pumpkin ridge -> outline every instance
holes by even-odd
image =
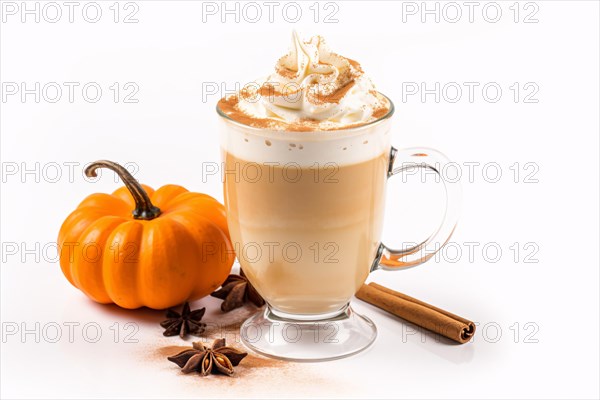
[[[218,201],[211,196],[204,194],[192,192],[188,192],[180,193],[170,201],[168,205],[169,209],[164,211],[170,212],[177,211],[181,207],[189,207],[189,201],[201,201],[207,204],[216,204],[222,206]]]
[[[189,196],[189,198],[185,198],[181,200],[176,203],[172,205],[169,211],[173,212],[183,208],[189,208],[193,207],[189,202],[197,203],[205,205],[214,205],[216,204],[221,205],[216,200],[212,198],[204,197]],[[178,199],[173,199],[176,200]]]
[[[109,235],[105,244],[111,250],[108,254],[108,258],[103,258],[102,269],[102,276],[107,294],[114,303],[121,307],[129,309],[140,308],[143,304],[140,300],[138,294],[137,276],[139,272],[141,242],[144,236],[145,224],[140,220],[132,219],[117,226]],[[115,246],[115,240],[117,236],[124,238],[123,243],[116,242],[117,252],[110,248]]]
[[[213,274],[209,286],[211,292],[218,288],[226,278],[230,271],[235,258],[233,247],[227,234],[215,223],[209,218],[199,213],[195,208],[187,212],[179,212],[171,214],[171,220],[183,226],[193,240],[198,246],[197,250],[199,253],[200,259],[207,260],[208,256],[204,253],[206,242],[198,239],[200,237],[205,237],[208,232],[219,237],[213,237],[214,244],[219,243],[217,253],[213,255],[216,259],[216,265],[213,266],[213,270],[223,265],[221,276]],[[194,300],[198,292],[202,293],[206,291],[194,289],[190,294],[189,300]],[[209,228],[201,228],[203,224]],[[192,231],[191,227],[200,232]],[[185,215],[190,213],[190,217]],[[227,249],[222,249],[223,245]]]
[[[107,303],[111,302],[105,288],[104,282],[102,279],[102,265],[103,259],[106,254],[105,247],[106,241],[112,232],[126,220],[122,217],[109,215],[105,215],[90,223],[89,226],[80,233],[77,239],[77,246],[78,250],[75,253],[74,260],[71,264],[71,275],[77,287],[95,301],[102,303]],[[96,263],[100,271],[93,270],[96,277],[101,279],[93,279],[92,274],[81,273],[82,266],[86,260],[84,253],[84,247],[89,245],[92,242],[102,252],[98,255],[98,259],[90,264]],[[100,230],[100,240],[97,242],[86,240],[93,230]]]
[[[104,193],[95,193],[88,196],[79,204],[77,208],[98,208],[102,210],[107,213],[115,213],[115,206],[119,208],[119,213],[127,213],[130,207],[129,204],[119,197]]]
[[[182,205],[173,210],[168,213],[171,217],[175,215],[188,213],[192,213],[197,216],[205,219],[215,225],[220,229],[226,234],[227,238],[229,238],[229,229],[227,221],[227,218],[224,207],[219,203],[217,202],[218,206],[217,208],[213,207],[209,208],[211,210],[209,215],[207,215],[203,208],[196,205]]]
[[[152,202],[154,203],[165,212],[170,208],[170,204],[175,200],[181,195],[187,193],[191,193],[184,187],[179,185],[171,184],[161,186],[161,187],[154,192],[151,197]]]
[[[140,260],[136,284],[139,289],[139,298],[142,303],[151,308],[158,309],[168,308],[169,305],[164,304],[164,293],[171,293],[171,303],[180,304],[187,300],[192,289],[186,288],[185,284],[195,283],[195,279],[189,276],[189,268],[181,267],[193,257],[184,257],[189,250],[181,236],[181,232],[188,232],[178,224],[174,224],[172,220],[167,218],[158,218],[146,224],[140,248]],[[188,273],[183,282],[176,284],[178,272],[184,271]]]
[[[79,287],[73,280],[71,268],[73,268],[72,263],[73,254],[71,254],[72,246],[66,246],[67,243],[72,244],[80,243],[79,237],[84,230],[93,222],[102,217],[107,216],[105,212],[95,207],[84,207],[75,210],[65,219],[59,231],[57,241],[60,251],[60,266],[63,273],[67,279],[74,287]],[[67,256],[64,252],[68,252]]]
[[[173,218],[183,214],[192,214],[198,218],[200,218],[205,221],[210,223],[221,229],[221,222],[227,224],[225,215],[219,213],[218,216],[222,216],[218,222],[213,219],[208,217],[206,213],[196,207],[188,206],[186,207],[182,206],[177,209],[170,212],[169,215],[170,218]],[[214,216],[212,213],[210,216]]]
[[[116,213],[112,210],[99,206],[94,206],[88,205],[77,209],[76,211],[82,210],[85,212],[96,212],[105,216],[113,216],[121,218],[126,218],[130,215],[123,215]]]

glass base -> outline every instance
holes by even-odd
[[[242,342],[250,349],[262,355],[274,358],[295,361],[321,361],[332,360],[347,357],[357,353],[369,347],[374,341],[377,335],[377,328],[370,319],[354,312],[348,304],[342,309],[323,318],[293,316],[279,313],[274,311],[267,305],[266,309],[254,315],[244,322],[240,331]]]

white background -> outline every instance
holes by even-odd
[[[201,1],[136,1],[133,6],[120,3],[117,24],[111,2],[99,2],[103,14],[97,23],[86,22],[81,13],[86,2],[80,2],[70,23],[66,6],[59,2],[63,15],[55,24],[29,14],[22,23],[20,1],[18,14],[5,13],[8,2],[2,2],[1,49],[1,157],[2,161],[1,236],[2,397],[302,397],[309,396],[439,398],[505,397],[588,398],[599,397],[598,153],[599,149],[599,7],[596,1],[567,2],[547,1],[520,4],[516,23],[513,2],[497,2],[502,14],[498,23],[487,22],[482,11],[487,2],[479,2],[469,23],[468,7],[458,2],[463,17],[454,24],[455,10],[439,2],[440,22],[432,15],[402,13],[423,7],[420,2],[338,2],[333,24],[322,21],[335,8],[321,4],[317,24],[311,2],[299,3],[303,14],[296,24],[284,20],[281,2],[270,23],[264,3],[258,2],[264,12],[261,22],[234,21],[234,16],[204,15]],[[214,105],[222,93],[206,94],[206,84],[212,82],[230,89],[270,72],[275,60],[285,53],[293,27],[307,34],[323,34],[335,51],[360,61],[379,89],[396,102],[394,141],[397,147],[422,146],[437,147],[462,166],[463,212],[449,252],[421,267],[402,272],[375,272],[370,279],[474,320],[480,324],[473,342],[459,347],[415,331],[413,327],[355,299],[355,308],[371,317],[380,329],[376,344],[366,352],[344,360],[257,372],[250,380],[184,379],[170,363],[150,357],[160,345],[181,344],[178,338],[163,339],[159,325],[162,312],[124,310],[93,304],[63,278],[51,246],[65,217],[90,192],[110,192],[119,186],[108,172],[95,184],[82,179],[82,165],[103,157],[137,167],[136,178],[153,187],[173,182],[222,199],[219,177],[202,178],[202,163],[220,162]],[[414,242],[431,228],[424,206],[440,203],[422,199],[430,190],[411,179],[411,183],[390,183],[385,239]],[[49,92],[36,103],[34,96],[7,95],[6,89],[24,82],[28,88],[53,82],[78,82],[72,103],[64,85],[62,98],[53,104],[54,92]],[[455,82],[464,88],[461,99],[453,104],[454,91],[436,101],[433,94],[406,96],[406,89],[424,81],[428,88]],[[130,321],[138,323],[137,344],[115,342],[110,327]],[[31,334],[21,335],[23,329],[36,330],[36,321],[43,327],[56,323],[64,328],[57,344]],[[99,343],[87,343],[80,326],[95,321],[104,331]],[[104,90],[97,103],[82,98],[81,87],[93,81]],[[489,82],[503,89],[497,102],[484,98],[481,88]],[[137,84],[136,103],[124,103],[127,82]],[[71,344],[65,322],[81,323]],[[205,298],[193,304],[216,310],[219,303]],[[479,83],[471,103],[464,81]],[[116,104],[110,88],[116,81],[122,90]],[[136,23],[123,23],[124,16],[135,10]],[[494,5],[486,7],[488,20],[495,18]],[[464,163],[476,163],[470,177]],[[20,331],[10,336],[6,330],[16,325]],[[521,88],[515,103],[514,82]],[[467,243],[476,242],[472,256]],[[72,178],[66,163],[74,163]],[[56,11],[46,8],[50,20]],[[535,87],[537,94],[524,102]],[[494,184],[497,169],[503,174]]]

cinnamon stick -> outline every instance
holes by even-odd
[[[414,324],[446,337],[461,344],[468,342],[473,336],[475,332],[475,324],[471,321],[401,293],[372,282],[367,285],[363,284],[356,294],[356,297],[375,306],[391,313]]]

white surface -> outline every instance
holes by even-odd
[[[1,319],[3,323],[1,397],[221,397],[320,396],[456,398],[491,397],[597,398],[599,394],[598,124],[599,10],[597,2],[536,1],[538,24],[521,22],[534,9],[521,10],[520,23],[513,23],[512,1],[499,3],[503,13],[499,23],[485,22],[478,7],[470,24],[465,6],[461,22],[421,22],[418,14],[402,22],[400,2],[339,2],[338,23],[314,23],[310,3],[303,3],[303,18],[296,24],[287,23],[276,12],[274,23],[221,22],[217,17],[202,23],[202,3],[138,1],[138,24],[113,23],[112,2],[102,3],[103,17],[96,25],[82,20],[79,7],[71,24],[65,18],[57,23],[20,22],[19,16],[7,16],[1,27],[1,82],[28,83],[97,82],[103,89],[102,99],[94,104],[86,102],[76,89],[73,104],[65,97],[56,103],[11,97],[1,103],[2,209]],[[259,372],[252,381],[183,380],[171,364],[143,356],[164,345],[181,343],[162,338],[159,322],[162,313],[122,311],[93,304],[63,278],[51,247],[63,220],[88,193],[113,190],[118,186],[107,172],[95,185],[82,179],[82,164],[102,158],[138,165],[137,178],[154,187],[173,182],[222,198],[219,177],[211,176],[202,183],[201,162],[219,163],[217,117],[213,108],[220,94],[203,98],[203,82],[226,83],[229,90],[266,72],[286,48],[292,27],[326,36],[334,50],[360,61],[379,89],[397,102],[393,142],[399,147],[422,145],[438,148],[463,167],[477,161],[472,181],[463,169],[464,211],[446,257],[405,272],[371,274],[371,279],[479,322],[475,342],[459,347],[411,332],[413,328],[357,300],[354,307],[374,319],[379,329],[378,341],[368,352],[341,361],[297,366],[278,372]],[[387,217],[386,239],[416,240],[431,227],[410,207],[439,204],[418,197],[437,190],[436,185],[417,186],[413,177],[409,196],[404,186],[391,183]],[[476,90],[473,102],[468,102],[466,86],[458,103],[411,96],[403,103],[402,89],[433,83],[496,82],[504,90],[500,101],[491,104]],[[34,330],[36,321],[53,337],[53,322],[63,327],[59,342],[5,334],[12,324]],[[137,104],[114,103],[109,87],[117,81],[122,89],[128,81],[138,84]],[[139,323],[138,344],[115,343],[110,328],[118,321],[122,335],[126,321]],[[97,322],[104,332],[99,343],[88,343],[79,330],[87,322]],[[527,81],[536,83],[538,103],[523,103]],[[481,168],[488,163],[498,163],[503,174],[497,183],[487,182],[495,176],[492,164],[484,179]],[[13,167],[33,169],[38,162],[41,175],[6,175]],[[497,263],[487,262],[481,250],[488,242],[488,261],[498,246],[503,252]],[[520,102],[514,103],[510,85],[520,82]],[[70,344],[66,323],[80,323]],[[525,183],[526,174],[535,170],[539,183]],[[195,303],[215,310],[217,303],[206,299]],[[537,245],[536,263],[523,262]],[[516,184],[511,166],[518,161],[520,174]],[[536,344],[524,338],[537,326]],[[467,242],[479,242],[471,259]],[[72,180],[65,163],[76,163]],[[457,249],[462,250],[462,258],[451,263]],[[521,249],[515,262],[514,243]],[[40,246],[32,255],[22,251]]]

